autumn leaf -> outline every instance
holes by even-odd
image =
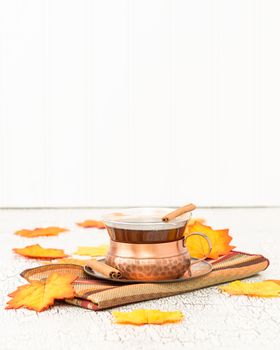
[[[218,288],[222,291],[227,293],[231,295],[243,295],[257,297],[279,297],[280,295],[280,286],[279,281],[275,281],[277,282],[266,280],[268,281],[256,282],[249,282],[235,281],[225,286]]]
[[[38,281],[33,281],[29,284],[18,287],[16,291],[15,291],[8,295],[12,298],[7,304],[6,309],[17,309],[23,307],[40,312],[46,309],[50,306],[54,304],[54,300],[57,299],[74,298],[74,290],[71,284],[77,277],[70,274],[64,274],[52,273],[44,282]]]
[[[187,225],[185,229],[185,234],[189,233],[188,232],[188,227],[191,226],[197,222],[203,224],[207,221],[203,218],[191,218],[187,223]]]
[[[37,258],[50,258],[48,259],[54,258],[58,258],[67,257],[63,250],[59,249],[48,248],[44,248],[37,244],[35,245],[31,245],[24,248],[15,248],[12,250],[16,253],[26,257]]]
[[[215,230],[208,226],[202,224],[196,221],[194,224],[188,226],[186,237],[190,234],[196,232],[204,233],[210,240],[212,244],[212,248],[209,258],[216,259],[220,256],[224,255],[230,252],[235,247],[228,244],[232,241],[232,237],[228,233],[228,229],[219,230]],[[186,239],[186,243],[191,256],[195,258],[202,258],[206,256],[209,252],[209,248],[207,242],[203,237],[197,236],[192,236]]]
[[[279,286],[280,284],[280,280],[268,280],[266,281],[277,283]]]
[[[68,229],[57,227],[48,227],[44,228],[36,228],[33,230],[24,229],[22,230],[16,231],[15,234],[21,236],[26,237],[30,237],[30,238],[34,237],[43,236],[55,236],[62,232],[68,231]]]
[[[93,247],[86,247],[88,246],[78,247],[78,248],[76,252],[73,254],[84,256],[94,256],[92,257],[98,256],[102,256],[106,255],[109,248],[108,245],[99,245],[101,246]]]
[[[168,312],[157,310],[139,309],[129,312],[123,312],[113,311],[112,313],[115,318],[116,323],[125,324],[141,325],[148,324],[156,324],[161,325],[167,323],[173,323],[181,321],[185,317],[180,311]]]
[[[87,260],[78,259],[72,258],[62,258],[57,260],[53,260],[50,262],[44,262],[44,264],[72,264],[76,265],[83,266],[85,265]]]
[[[106,227],[104,223],[105,222],[93,220],[85,220],[84,222],[78,223],[76,224],[79,226],[86,228],[95,228],[104,229]]]

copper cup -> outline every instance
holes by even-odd
[[[184,229],[192,214],[187,213],[167,223],[163,222],[160,218],[172,210],[169,208],[135,208],[133,209],[127,209],[117,213],[108,214],[103,218],[110,236],[110,247],[105,260],[107,264],[119,270],[125,279],[153,281],[175,279],[182,277],[188,270],[190,274],[191,258],[185,244]],[[203,236],[208,242],[210,251],[211,245],[208,239],[204,234],[198,233],[192,233]]]

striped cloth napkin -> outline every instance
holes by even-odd
[[[52,272],[63,273],[69,273],[78,277],[73,283],[75,291],[75,298],[71,299],[65,299],[66,303],[97,311],[131,303],[160,298],[179,294],[227,282],[252,276],[264,270],[268,267],[269,263],[268,259],[260,255],[250,254],[239,252],[232,252],[227,255],[219,259],[211,261],[213,268],[209,274],[186,281],[167,283],[148,283],[126,284],[95,279],[85,274],[81,266],[70,264],[54,264],[41,266],[23,271],[20,275],[29,282],[36,280],[40,281],[46,279]]]

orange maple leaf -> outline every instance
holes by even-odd
[[[31,281],[31,283],[18,287],[16,291],[13,292],[8,296],[12,298],[7,304],[6,309],[17,309],[23,307],[40,312],[48,308],[54,304],[54,300],[57,299],[74,298],[74,291],[73,287],[71,283],[76,279],[76,276],[69,274],[64,274],[52,273],[44,282],[38,281]]]
[[[51,258],[49,259],[67,257],[67,256],[64,252],[64,250],[51,248],[44,248],[37,244],[33,245],[27,246],[23,248],[14,248],[13,251],[18,254],[22,255],[26,257],[37,258]]]
[[[57,227],[47,227],[45,228],[36,228],[33,230],[24,229],[16,231],[15,234],[21,236],[25,237],[29,237],[48,236],[55,236],[62,232],[68,231],[68,229]]]
[[[229,244],[233,238],[228,234],[229,229],[215,230],[208,226],[204,225],[197,221],[187,227],[186,238],[189,234],[197,232],[204,233],[210,240],[212,244],[212,249],[208,257],[213,259],[217,259],[218,257],[226,254],[230,252],[236,246],[230,246]],[[195,258],[202,258],[206,256],[209,252],[209,248],[207,242],[203,237],[197,236],[192,236],[186,239],[186,243],[191,256]]]
[[[157,324],[159,325],[167,323],[173,323],[181,321],[185,316],[179,311],[168,312],[157,310],[142,309],[138,309],[128,312],[123,312],[113,311],[112,313],[115,318],[116,323],[127,324],[139,325],[150,324]]]
[[[76,224],[79,226],[86,228],[95,228],[104,229],[106,227],[104,223],[105,222],[93,220],[85,220],[84,222],[78,223]]]

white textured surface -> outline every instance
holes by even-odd
[[[97,218],[101,212],[97,210],[60,210],[0,210],[0,250],[1,262],[0,267],[1,297],[0,322],[1,326],[0,346],[1,350],[88,349],[211,349],[250,349],[275,349],[280,347],[280,299],[257,299],[245,297],[229,297],[220,293],[215,287],[178,296],[121,307],[118,310],[130,310],[141,307],[169,310],[181,310],[185,315],[184,321],[179,324],[160,326],[146,326],[138,327],[117,325],[113,323],[110,311],[96,312],[62,304],[42,313],[37,313],[23,309],[17,310],[4,310],[7,294],[24,282],[18,274],[27,267],[36,266],[37,263],[11,253],[12,248],[38,243],[46,247],[56,247],[65,248],[70,254],[79,245],[97,245],[107,241],[106,231],[91,229],[85,230],[76,226],[75,222],[90,218]],[[253,279],[280,278],[279,249],[279,223],[280,209],[230,209],[212,210],[197,210],[196,215],[206,217],[209,224],[217,228],[230,227],[234,243],[240,250],[264,254],[270,259],[271,264],[267,271]],[[23,228],[31,228],[48,225],[56,225],[68,227],[72,231],[53,237],[28,239],[12,235],[15,230]]]

